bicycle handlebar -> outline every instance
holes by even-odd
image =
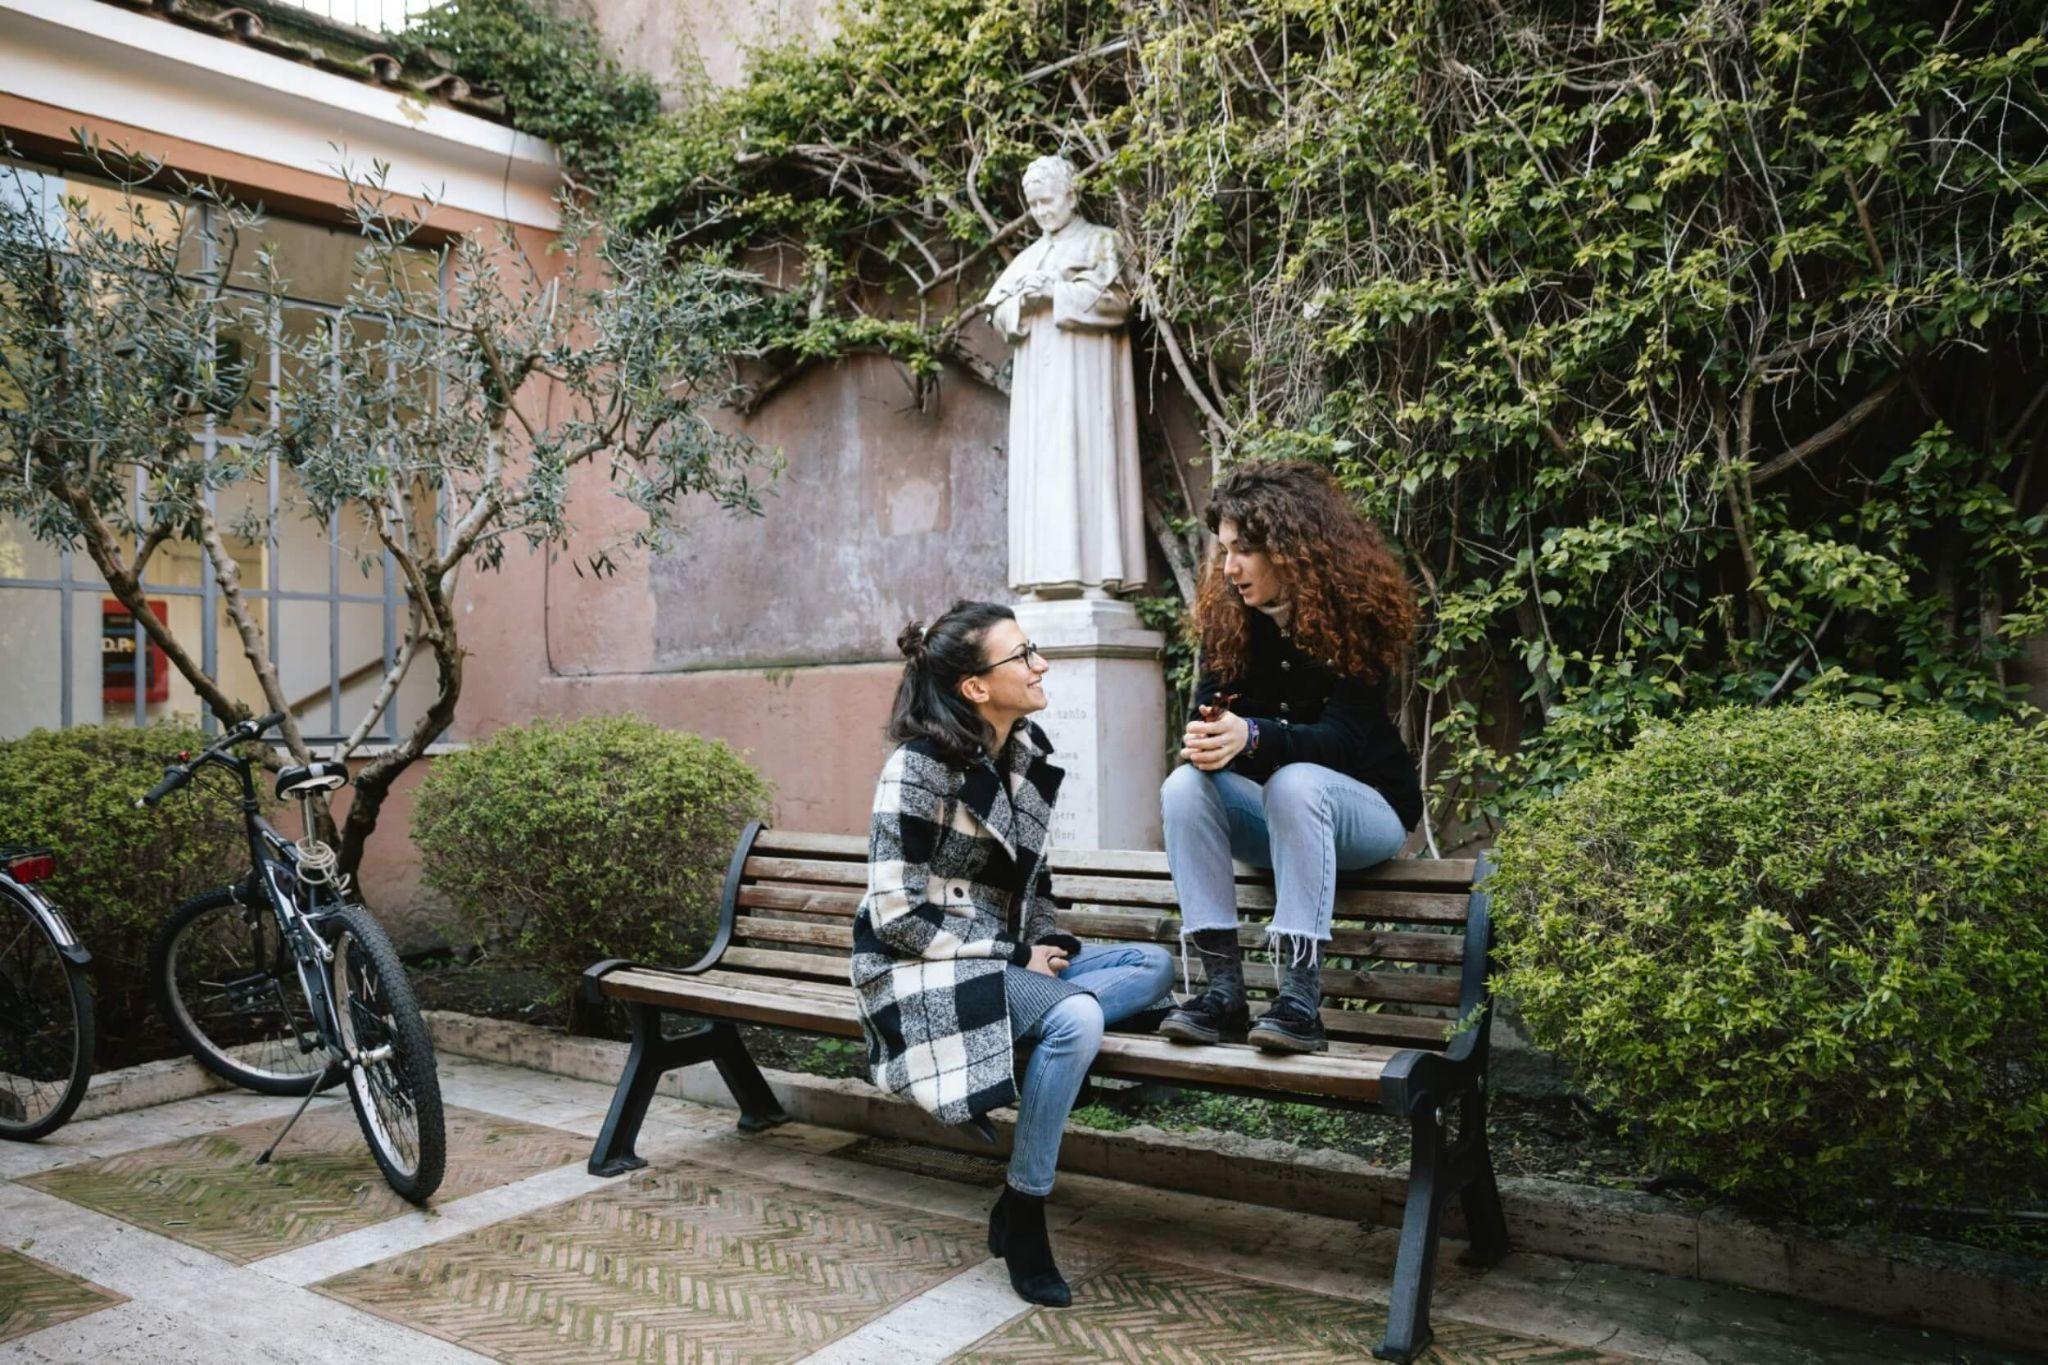
[[[163,778],[135,803],[138,808],[154,805],[189,782],[200,763],[216,757],[229,747],[254,739],[283,720],[286,713],[275,712],[239,723],[200,754],[189,761],[167,765]]]
[[[175,764],[167,767],[163,778],[134,803],[139,807],[153,806],[166,796],[185,785],[191,778],[191,769]]]

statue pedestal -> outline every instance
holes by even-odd
[[[1159,789],[1166,775],[1165,686],[1161,665],[1165,636],[1144,627],[1131,605],[1111,598],[1017,602],[1014,608],[1020,627],[1052,664],[1045,684],[1050,706],[1035,717],[1056,747],[1052,762],[1066,770],[1050,833],[1054,849],[1162,849]]]

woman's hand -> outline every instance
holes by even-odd
[[[1249,727],[1244,718],[1230,712],[1225,712],[1213,721],[1191,720],[1184,733],[1181,757],[1202,771],[1217,771],[1227,766],[1245,747],[1249,739]]]
[[[1028,965],[1029,970],[1056,977],[1067,968],[1070,960],[1066,950],[1058,946],[1046,945],[1039,945],[1032,948],[1030,961]]]

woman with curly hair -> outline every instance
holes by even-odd
[[[1308,463],[1259,463],[1236,468],[1215,487],[1206,517],[1217,546],[1200,586],[1194,615],[1203,653],[1197,716],[1186,727],[1180,765],[1161,787],[1166,849],[1183,916],[1183,959],[1191,941],[1208,975],[1206,991],[1169,1014],[1159,1031],[1179,1041],[1202,1044],[1240,1036],[1271,1052],[1318,1052],[1328,1047],[1320,1015],[1320,954],[1331,933],[1336,874],[1392,858],[1423,813],[1416,766],[1388,714],[1388,681],[1414,632],[1417,608],[1409,582],[1380,535],[1356,512],[1328,473]],[[1277,901],[1267,937],[1276,961],[1276,999],[1255,1025],[1248,1020],[1232,856],[1273,870]]]

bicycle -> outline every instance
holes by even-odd
[[[150,984],[166,1019],[200,1064],[226,1081],[266,1095],[303,1095],[302,1102],[257,1164],[266,1163],[316,1094],[344,1081],[359,1124],[386,1182],[405,1199],[423,1204],[439,1186],[445,1170],[445,1124],[431,1039],[396,950],[368,909],[352,899],[331,848],[313,836],[311,799],[347,785],[347,766],[336,759],[286,767],[275,778],[278,798],[299,800],[308,837],[295,843],[262,817],[254,773],[258,761],[231,752],[282,721],[281,713],[242,722],[197,756],[182,755],[137,805],[154,805],[211,766],[234,776],[251,856],[251,872],[239,882],[197,896],[175,909],[158,931],[150,955]]]
[[[45,849],[0,846],[0,1138],[33,1142],[68,1122],[84,1095],[91,1077],[94,1046],[93,998],[86,971],[91,959],[56,904],[34,887],[56,872],[56,859]]]

